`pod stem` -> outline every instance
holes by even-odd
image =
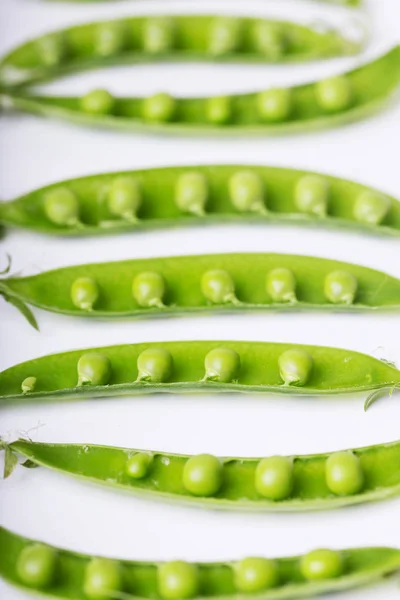
[[[391,387],[385,387],[374,391],[369,394],[364,404],[364,411],[366,412],[370,407],[373,404],[378,400],[384,397],[392,397],[395,392],[400,390],[400,384],[395,384]]]
[[[1,271],[0,272],[0,276],[8,274],[10,272],[12,264],[12,260],[11,255],[7,253],[6,256],[7,260],[7,264],[5,268]]]
[[[28,306],[21,300],[15,296],[13,296],[7,286],[4,282],[0,282],[0,296],[3,296],[5,300],[15,307],[27,320],[31,326],[37,330],[39,330],[38,324],[34,315]]]

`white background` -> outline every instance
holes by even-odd
[[[79,551],[138,559],[220,560],[260,554],[268,556],[296,554],[320,546],[340,547],[370,545],[400,545],[400,500],[332,512],[281,515],[216,513],[140,500],[105,489],[92,487],[45,470],[17,470],[9,480],[0,483],[0,524],[25,535]],[[39,441],[97,443],[188,453],[209,452],[222,455],[256,455],[321,452],[399,439],[400,403],[394,398],[377,404],[367,415],[362,412],[363,397],[306,399],[228,395],[224,396],[148,397],[0,408],[0,433],[10,439],[29,431],[32,438]],[[0,116],[0,198],[10,199],[29,190],[60,179],[102,171],[173,164],[230,162],[270,164],[314,169],[361,181],[399,196],[400,104],[367,121],[331,131],[276,139],[208,140],[162,138],[91,130],[27,115]],[[154,340],[215,338],[305,342],[350,348],[400,361],[400,319],[393,315],[295,314],[206,317],[149,322],[106,323],[80,321],[36,311],[41,331],[33,331],[15,309],[0,299],[0,370],[39,355],[86,346]],[[4,263],[7,251],[13,258],[13,270],[27,274],[67,264],[149,256],[228,251],[293,252],[347,260],[377,268],[400,277],[400,240],[369,237],[354,233],[277,227],[228,226],[76,240],[52,239],[24,232],[10,232],[1,241],[0,258]],[[399,0],[370,0],[369,8],[374,25],[374,38],[366,56],[295,67],[180,65],[141,66],[82,74],[47,87],[71,93],[107,85],[112,92],[145,94],[161,90],[188,95],[250,90],[278,83],[302,81],[340,71],[398,42]],[[242,2],[158,2],[117,2],[91,5],[55,4],[38,0],[0,0],[0,53],[49,29],[110,16],[156,12],[244,11]],[[261,1],[245,3],[246,14],[275,14],[309,21],[322,16],[343,24],[349,19],[347,10],[305,2]],[[398,582],[393,580],[376,588],[340,595],[348,600],[398,599]],[[0,597],[17,600],[27,597],[0,582]]]

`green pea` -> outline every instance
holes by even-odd
[[[166,122],[171,121],[175,113],[176,105],[174,98],[166,93],[158,93],[143,100],[142,109],[142,115],[145,120],[151,122]]]
[[[273,302],[282,303],[286,302],[290,303],[294,303],[297,301],[296,294],[296,280],[292,270],[285,268],[277,268],[272,270],[267,274],[266,281],[266,290],[269,296],[272,298]]]
[[[331,579],[339,577],[343,572],[343,562],[342,557],[339,552],[327,549],[318,549],[308,553],[301,558],[300,569],[303,576],[310,581]]]
[[[76,226],[79,222],[79,203],[75,194],[67,188],[63,188],[59,187],[47,192],[44,199],[44,208],[46,215],[50,221],[58,225],[69,226]]]
[[[119,177],[113,180],[110,187],[107,200],[107,205],[110,212],[114,215],[131,222],[137,222],[137,217],[136,216],[142,202],[141,190],[138,182],[135,178],[126,176],[127,177]]]
[[[313,175],[305,175],[298,180],[295,189],[295,205],[300,212],[309,214],[320,217],[325,217],[327,213],[329,200],[329,185],[326,179],[322,177]]]
[[[24,379],[21,385],[21,390],[23,394],[29,393],[34,391],[36,386],[37,380],[37,378],[32,376]]]
[[[208,122],[215,124],[225,124],[229,122],[231,118],[232,113],[232,109],[231,102],[230,98],[226,96],[219,96],[217,97],[212,97],[207,100],[206,107],[206,118]]]
[[[234,283],[230,274],[226,270],[218,269],[210,270],[204,273],[201,280],[201,290],[206,299],[213,304],[238,303],[235,293]]]
[[[99,296],[99,289],[96,281],[88,277],[81,277],[74,281],[71,287],[71,298],[73,303],[77,308],[88,311],[92,310]]]
[[[356,494],[360,492],[364,485],[364,475],[359,458],[351,451],[342,451],[333,454],[327,459],[325,469],[325,476],[327,485],[331,492],[339,496],[347,496]]]
[[[106,115],[111,114],[115,105],[115,100],[111,94],[107,90],[103,89],[97,89],[91,91],[81,98],[80,103],[81,108],[83,112],[94,115]]]
[[[192,598],[198,594],[199,586],[199,575],[197,566],[183,561],[171,561],[160,565],[158,568],[157,580],[158,578],[158,590],[161,597],[166,600],[184,600]]]
[[[65,38],[60,34],[50,34],[41,38],[38,42],[37,48],[40,59],[43,64],[49,67],[54,67],[60,64],[66,56],[66,45]]]
[[[145,51],[151,54],[159,54],[167,52],[173,47],[175,34],[173,23],[170,19],[164,18],[154,18],[147,21],[144,28],[143,47]]]
[[[380,225],[382,222],[388,214],[391,207],[391,200],[382,193],[366,190],[359,195],[355,203],[353,214],[356,221],[372,225]]]
[[[220,347],[212,350],[205,356],[205,371],[206,371],[204,379],[206,381],[213,381],[221,383],[229,383],[236,379],[240,368],[240,358],[237,352],[233,349]]]
[[[148,271],[138,274],[134,279],[132,285],[132,293],[133,297],[140,307],[147,308],[156,307],[160,308],[164,307],[163,300],[163,296],[165,295],[166,287],[164,278],[156,272]]]
[[[162,383],[167,381],[171,375],[173,367],[173,360],[170,352],[161,348],[150,348],[141,352],[137,360],[138,376],[136,381],[144,381],[154,383]]]
[[[325,279],[324,286],[324,292],[327,299],[334,304],[345,304],[349,305],[353,304],[357,293],[358,285],[357,279],[351,272],[341,270],[330,272]]]
[[[19,579],[27,586],[38,589],[43,589],[49,587],[53,582],[55,578],[57,567],[57,552],[52,548],[44,544],[38,543],[33,543],[23,548],[17,559],[16,569]]]
[[[285,385],[290,385],[303,386],[309,381],[313,366],[313,360],[310,354],[304,350],[300,349],[292,349],[286,351],[281,354],[278,360],[280,375]]]
[[[254,43],[256,50],[272,60],[278,60],[285,52],[285,45],[282,33],[276,25],[266,22],[261,21],[256,23],[253,32]]]
[[[209,52],[214,56],[219,56],[231,53],[239,48],[241,41],[241,29],[239,20],[233,17],[221,17],[215,19],[210,28],[209,45]]]
[[[188,172],[181,175],[178,179],[175,191],[175,202],[177,206],[182,212],[192,214],[198,216],[204,216],[205,212],[205,208],[209,195],[209,189],[207,179],[202,173],[192,172]]]
[[[95,600],[109,600],[114,594],[122,591],[123,585],[123,581],[121,568],[118,562],[110,559],[102,558],[93,558],[86,566],[84,578],[84,594],[89,598]]]
[[[271,89],[258,93],[256,99],[258,114],[263,121],[270,122],[280,122],[286,120],[290,116],[292,101],[290,89],[280,88],[275,89]]]
[[[141,479],[147,476],[149,469],[151,463],[153,459],[152,455],[142,452],[140,452],[135,454],[129,458],[126,464],[126,474],[130,477],[134,479]]]
[[[259,592],[276,587],[279,583],[280,578],[278,565],[276,561],[264,558],[252,557],[248,557],[236,563],[234,567],[234,585],[237,590],[246,594],[250,594]]]
[[[255,478],[254,482],[256,490],[260,495],[270,500],[277,501],[286,499],[291,495],[293,487],[293,460],[280,456],[273,456],[261,460],[258,464],[255,473]]]
[[[105,23],[101,23],[96,30],[95,45],[95,50],[96,54],[105,57],[113,56],[121,51],[125,44],[125,33],[124,29],[120,23],[112,22]]]
[[[200,454],[189,458],[184,467],[183,474],[183,484],[186,490],[196,496],[208,497],[213,496],[218,492],[221,487],[223,479],[223,468],[219,459],[213,455],[207,454]]]
[[[109,358],[104,354],[97,352],[88,352],[80,357],[77,367],[78,373],[78,386],[86,385],[101,386],[106,385],[109,383],[111,376],[111,364]]]
[[[233,205],[239,212],[252,212],[266,214],[265,199],[265,192],[264,183],[261,177],[257,174],[250,171],[238,171],[229,179],[229,188],[230,198]]]
[[[331,78],[320,81],[316,85],[316,96],[319,106],[327,112],[335,112],[343,110],[349,106],[352,96],[350,82],[344,75]]]

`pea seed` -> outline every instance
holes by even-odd
[[[137,362],[138,374],[137,381],[141,381],[153,383],[162,383],[167,381],[171,375],[173,367],[173,360],[170,352],[161,348],[150,348],[143,351],[139,356]]]
[[[317,549],[303,556],[300,563],[300,569],[302,574],[307,580],[312,581],[331,579],[339,577],[343,572],[343,561],[339,552],[327,549]]]
[[[171,121],[174,115],[176,107],[175,100],[169,94],[163,93],[158,93],[143,100],[142,111],[142,115],[145,120],[151,122],[164,122]]]
[[[279,583],[279,568],[276,561],[264,558],[250,557],[237,562],[234,568],[234,584],[236,589],[241,592],[248,594],[256,593],[276,587]]]
[[[87,385],[99,386],[106,385],[109,383],[111,376],[111,364],[109,358],[105,355],[98,352],[90,352],[81,356],[78,362],[77,368],[78,370],[78,386]]]
[[[352,93],[349,80],[344,75],[331,78],[320,81],[316,85],[316,96],[319,106],[327,112],[337,112],[345,109],[350,105]]]
[[[66,55],[66,45],[64,37],[60,34],[50,35],[45,36],[38,41],[37,49],[41,62],[48,67],[55,67],[62,62]]]
[[[230,198],[233,205],[239,212],[252,212],[264,214],[266,213],[265,200],[265,192],[263,180],[259,175],[250,171],[238,171],[229,179],[229,188]]]
[[[105,57],[112,56],[119,53],[123,49],[125,42],[125,31],[120,23],[107,22],[109,23],[101,23],[97,29],[95,40],[95,50],[96,54]]]
[[[257,466],[255,474],[255,478],[254,482],[256,490],[260,495],[270,500],[277,501],[287,498],[291,495],[293,486],[293,462],[288,458],[280,456],[275,456],[262,459]]]
[[[132,285],[132,293],[133,297],[140,307],[148,308],[155,307],[161,308],[165,306],[163,303],[163,297],[165,294],[165,282],[163,277],[158,273],[150,271],[146,271],[138,274],[134,279]]]
[[[200,454],[189,458],[184,467],[183,474],[183,484],[186,490],[196,496],[210,497],[215,495],[221,487],[223,478],[223,468],[219,459],[213,455],[207,454]]]
[[[269,296],[272,298],[273,302],[280,303],[288,302],[289,303],[294,303],[297,301],[296,294],[296,280],[292,271],[286,268],[277,268],[272,270],[267,274],[266,281],[266,290]]]
[[[358,283],[356,278],[352,273],[342,270],[337,270],[328,274],[325,280],[324,287],[324,291],[325,295],[329,301],[335,304],[345,304],[349,305],[353,304],[357,293]]]
[[[225,96],[221,96],[217,97],[212,97],[207,100],[206,109],[206,117],[208,122],[215,124],[225,124],[229,122],[231,118],[232,112],[231,101],[229,97]]]
[[[325,472],[326,482],[330,491],[339,496],[347,496],[356,494],[360,492],[364,485],[364,475],[359,458],[352,451],[342,451],[330,455],[326,462]]]
[[[329,195],[329,186],[327,181],[322,177],[311,175],[307,175],[300,178],[297,183],[295,190],[295,205],[300,212],[320,217],[325,217],[328,209]]]
[[[236,299],[234,285],[231,275],[227,271],[220,269],[216,269],[214,270],[210,270],[204,273],[201,280],[201,290],[206,299],[213,304],[222,304],[231,303],[236,304],[240,301]]]
[[[47,192],[44,199],[44,208],[46,215],[50,221],[58,225],[67,226],[76,226],[79,222],[79,205],[78,200],[74,193],[68,189],[59,187]]]
[[[84,592],[86,596],[92,600],[109,600],[116,593],[121,592],[123,587],[121,567],[118,562],[110,559],[102,558],[93,558],[86,566],[84,578]]]
[[[160,565],[158,568],[158,590],[161,597],[166,600],[186,600],[194,597],[198,594],[199,586],[199,575],[197,566],[183,561],[172,561]]]
[[[277,26],[267,22],[256,22],[253,32],[254,43],[256,50],[272,60],[277,60],[285,53],[285,46],[282,33]]]
[[[49,587],[53,582],[56,574],[57,564],[57,554],[54,549],[46,545],[39,543],[34,543],[25,547],[19,555],[17,560],[16,569],[19,579],[27,586],[37,589],[44,589]]]
[[[130,457],[126,465],[126,474],[130,477],[134,479],[142,479],[147,476],[151,462],[152,462],[153,458],[149,453],[139,452]]]
[[[391,200],[386,196],[380,193],[366,190],[360,194],[355,203],[353,215],[356,221],[372,225],[380,225],[382,222],[388,214],[391,207]]]
[[[143,42],[143,46],[145,51],[151,54],[160,54],[165,53],[172,49],[175,35],[173,23],[171,20],[164,18],[154,18],[149,20],[145,23]]]
[[[289,385],[304,386],[309,380],[313,366],[313,359],[309,353],[300,349],[291,349],[282,353],[278,360],[280,375],[285,385]]]
[[[214,56],[219,56],[231,53],[238,49],[241,42],[241,37],[240,24],[238,19],[230,17],[222,17],[214,20],[210,29],[209,44],[209,52]]]
[[[209,191],[207,179],[202,173],[192,172],[188,172],[181,175],[178,179],[175,191],[175,202],[177,206],[182,212],[192,214],[198,216],[204,216],[205,212],[205,207],[207,203],[209,195]]]
[[[34,391],[36,386],[37,381],[37,377],[28,377],[23,380],[23,381],[21,385],[21,390],[23,394],[26,394]]]
[[[117,177],[112,183],[108,194],[107,203],[108,208],[111,213],[112,214],[130,222],[137,222],[137,217],[136,216],[142,202],[141,190],[138,181],[132,177]]]
[[[222,347],[211,350],[205,357],[205,371],[206,371],[204,379],[206,381],[213,381],[221,383],[229,383],[236,379],[237,376],[240,369],[240,358],[237,352],[229,348],[224,348]]]
[[[286,120],[290,116],[292,100],[290,89],[276,88],[263,91],[258,94],[256,99],[257,105],[257,110],[260,117],[263,121],[270,122],[280,122]]]
[[[73,303],[76,307],[86,311],[91,311],[98,299],[99,295],[99,289],[96,281],[88,277],[81,277],[74,281],[71,287],[71,298]]]
[[[106,115],[111,114],[114,108],[115,102],[113,97],[107,90],[103,89],[97,89],[91,91],[81,98],[80,105],[83,112],[94,115]]]

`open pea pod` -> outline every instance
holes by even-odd
[[[189,391],[210,392],[227,391],[319,395],[395,389],[400,383],[400,370],[387,363],[357,352],[328,347],[258,342],[228,341],[181,341],[177,342],[144,343],[80,350],[45,356],[16,365],[0,373],[0,401],[16,401],[24,398],[30,401],[42,399],[54,400],[66,398],[108,397],[156,392],[185,392]]]
[[[331,176],[287,168],[241,165],[205,165],[160,168],[94,175],[55,183],[33,191],[9,202],[0,202],[0,223],[6,227],[17,227],[54,235],[95,235],[167,227],[230,222],[294,224],[298,225],[335,226],[388,235],[400,236],[400,204],[399,200],[361,184]]]
[[[2,89],[3,107],[61,119],[84,125],[108,127],[124,130],[146,131],[155,133],[188,134],[202,135],[206,134],[261,135],[290,134],[343,125],[367,117],[392,99],[400,84],[400,46],[396,46],[386,54],[356,69],[332,78],[287,88],[268,89],[252,93],[220,97],[175,98],[165,93],[158,93],[147,98],[135,97],[114,97],[106,89],[94,90],[82,97],[47,96],[30,94],[24,90]]]
[[[0,576],[12,585],[43,597],[64,600],[81,600],[105,598],[109,600],[132,600],[147,599],[166,600],[214,598],[220,600],[237,597],[248,598],[261,597],[267,600],[289,600],[312,597],[330,592],[337,592],[371,584],[400,570],[400,551],[394,548],[376,547],[339,550],[319,549],[300,556],[273,559],[261,558],[246,558],[241,560],[216,563],[189,563],[181,560],[168,562],[144,562],[103,558],[80,554],[50,546],[18,535],[0,527]]]
[[[41,466],[91,482],[131,492],[137,495],[165,501],[192,504],[202,507],[227,510],[294,511],[325,510],[386,499],[400,495],[400,442],[316,455],[292,456],[277,456],[258,458],[217,457],[207,454],[188,456],[161,452],[84,444],[59,444],[37,443],[22,439],[6,446],[10,459],[15,463],[15,454],[28,461],[28,466]]]
[[[0,85],[5,87],[23,85],[85,69],[116,64],[128,64],[155,61],[193,60],[255,62],[286,62],[318,59],[357,53],[362,49],[366,39],[355,41],[347,40],[341,32],[328,27],[324,32],[311,26],[282,21],[268,20],[256,18],[213,15],[157,16],[151,15],[78,25],[52,32],[27,42],[14,49],[0,61]]]
[[[24,308],[26,314],[28,304],[50,311],[69,315],[107,318],[169,316],[207,312],[280,309],[373,310],[400,310],[400,280],[378,271],[342,262],[305,256],[270,254],[226,254],[222,255],[189,256],[128,260],[116,262],[81,265],[58,269],[26,277],[10,277],[0,281],[0,295]]]

